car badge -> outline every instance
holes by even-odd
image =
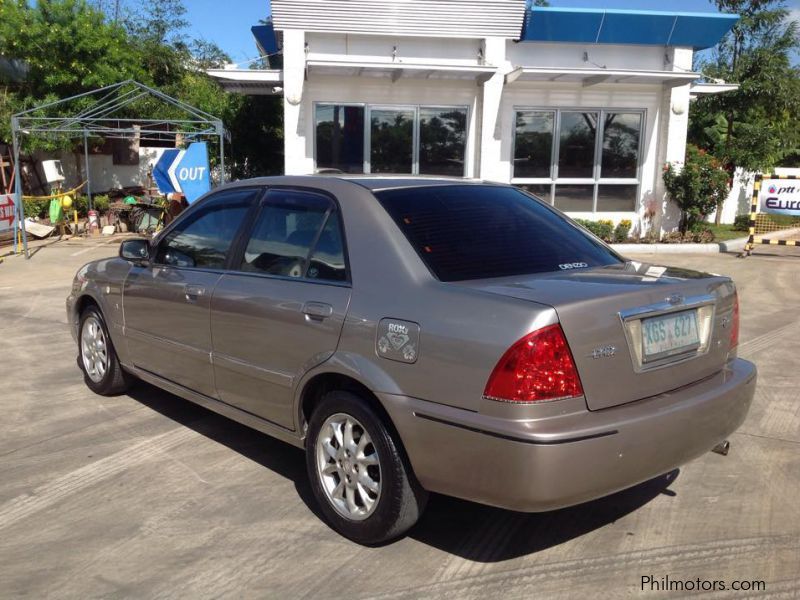
[[[407,363],[416,363],[419,351],[420,327],[417,323],[396,319],[389,319],[385,318],[378,323],[378,334],[376,342],[376,349],[379,357]]]
[[[677,305],[682,304],[685,300],[684,296],[680,294],[676,293],[671,295],[665,299],[669,304],[674,306]]]

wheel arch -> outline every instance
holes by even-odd
[[[101,305],[95,297],[89,293],[83,293],[76,301],[74,307],[74,316],[79,319],[85,310],[90,306],[95,306],[103,315],[103,311]]]
[[[414,467],[406,450],[404,442],[392,418],[376,394],[365,384],[353,375],[332,370],[318,372],[306,379],[300,387],[299,401],[297,406],[298,432],[301,438],[305,440],[308,423],[315,408],[327,392],[336,390],[347,391],[356,395],[374,410],[393,438],[410,477],[421,487],[414,471]]]
[[[347,391],[353,393],[363,399],[368,405],[376,410],[386,423],[395,429],[388,414],[377,397],[368,386],[351,375],[335,371],[323,371],[314,374],[304,382],[301,388],[298,405],[298,430],[304,435],[313,411],[327,392],[332,391]]]

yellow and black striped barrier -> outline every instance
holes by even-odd
[[[800,176],[792,175],[766,174],[757,174],[754,179],[749,226],[749,238],[744,248],[742,256],[750,256],[753,247],[757,244],[800,247],[800,240],[756,237],[775,230],[775,225],[769,218],[768,213],[759,213],[759,201],[762,184],[765,180],[800,180]],[[800,213],[800,202],[797,209]],[[797,190],[800,192],[800,183]]]

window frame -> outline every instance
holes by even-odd
[[[590,213],[599,215],[623,212],[637,212],[641,198],[642,179],[647,122],[647,108],[637,108],[584,106],[567,106],[563,107],[543,106],[514,105],[511,147],[511,185],[550,185],[549,197],[541,198],[551,206],[555,206],[556,185],[593,185],[591,210],[582,211],[567,211],[571,213]],[[518,112],[541,112],[554,113],[554,124],[550,166],[550,177],[531,178],[514,176],[517,129],[517,121],[516,116]],[[574,112],[597,113],[599,117],[595,141],[592,178],[558,178],[558,163],[560,150],[561,126],[561,112]],[[605,116],[610,113],[619,113],[638,114],[640,118],[640,133],[637,154],[636,178],[603,178],[601,175],[603,140],[605,132]],[[598,211],[597,207],[600,185],[636,185],[636,203],[632,211]]]
[[[237,249],[244,231],[248,229],[250,221],[261,200],[265,191],[264,186],[254,185],[245,185],[215,190],[193,204],[181,213],[179,217],[162,230],[150,243],[150,268],[165,268],[214,273],[225,273],[230,271],[231,260]],[[172,231],[179,227],[185,221],[212,201],[224,194],[237,191],[255,191],[254,196],[250,199],[248,208],[235,234],[228,250],[225,262],[221,268],[199,267],[188,267],[159,263],[155,261],[162,244],[166,243],[166,239]]]
[[[464,167],[461,177],[466,178],[468,169],[468,160],[470,149],[470,141],[471,105],[424,103],[419,104],[397,103],[379,103],[324,101],[312,101],[312,149],[314,173],[317,173],[319,168],[317,160],[317,107],[334,105],[360,107],[364,109],[364,145],[363,174],[371,174],[371,131],[372,127],[371,116],[371,110],[413,110],[412,141],[412,173],[399,175],[419,175],[420,133],[420,109],[454,109],[466,111],[464,138]],[[383,172],[384,176],[393,174]],[[427,175],[433,177],[437,175]]]
[[[236,247],[231,252],[228,272],[239,276],[264,278],[285,281],[308,283],[351,288],[352,284],[350,263],[343,215],[339,201],[333,194],[321,189],[302,186],[278,184],[264,187],[263,193],[255,204],[246,227],[240,232]],[[323,197],[330,202],[329,209],[314,242],[309,248],[306,258],[306,263],[303,277],[294,277],[254,271],[241,271],[241,265],[245,252],[262,212],[268,203],[267,195],[270,190],[291,190],[315,195]],[[310,258],[316,249],[320,234],[331,214],[337,214],[339,218],[339,225],[345,268],[345,281],[324,280],[306,277]]]

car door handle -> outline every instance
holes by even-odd
[[[187,302],[196,302],[198,298],[204,295],[206,289],[201,286],[188,284],[184,286],[184,290],[185,298]]]
[[[329,304],[321,302],[309,301],[304,304],[303,309],[304,314],[311,319],[318,320],[322,320],[333,315],[333,307]]]

